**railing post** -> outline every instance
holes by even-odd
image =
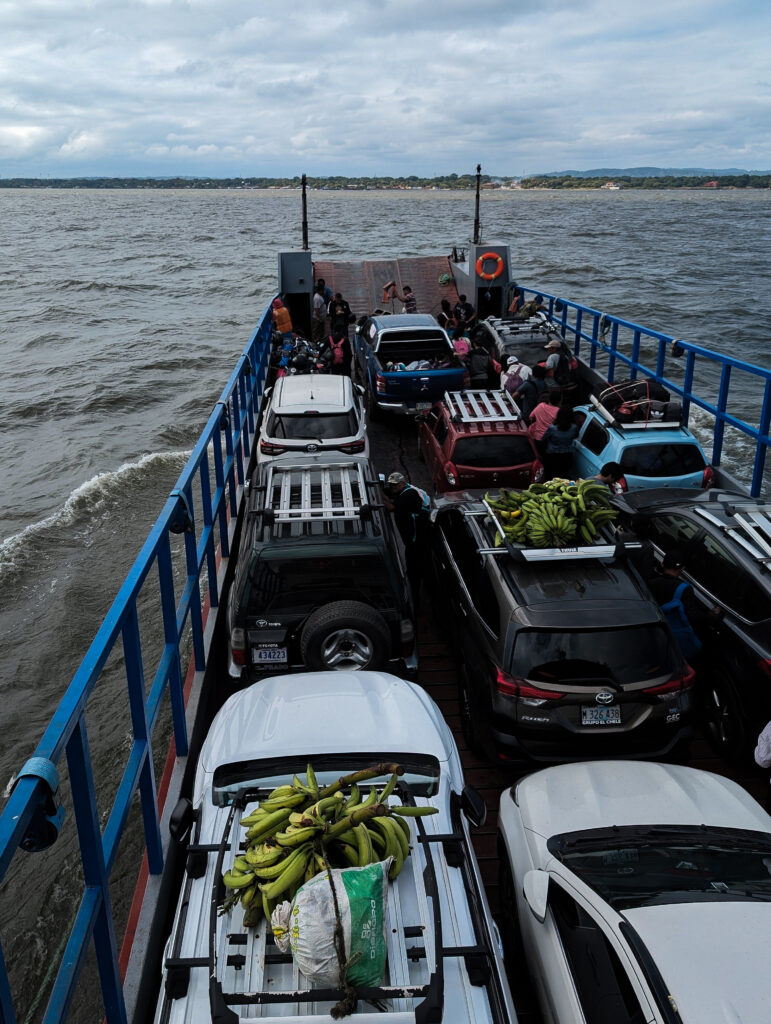
[[[595,313],[593,317],[592,333],[590,347],[590,353],[589,364],[591,369],[595,369],[598,351],[600,314]]]
[[[712,463],[715,467],[720,465],[725,424],[725,415],[727,403],[731,372],[731,364],[723,364],[718,397],[716,421],[713,436],[713,444]]]
[[[191,489],[189,484],[184,492],[188,502],[191,518],[190,529],[185,531],[184,536],[187,576],[187,585],[186,590],[189,600],[189,610],[195,666],[197,671],[205,671],[206,663],[203,635],[203,625],[200,594],[200,574],[198,564],[198,555],[196,542]],[[183,608],[182,614],[177,620],[177,639],[178,645],[185,616]]]
[[[218,496],[217,505],[217,514],[219,526],[219,539],[221,547],[221,554],[223,558],[229,557],[228,521],[227,514],[225,481],[224,474],[222,452],[222,431],[220,428],[218,436],[212,436],[214,466],[215,470],[215,489]]]
[[[637,372],[639,365],[640,335],[640,331],[636,329],[633,333],[633,341],[632,345],[630,379],[635,380],[637,379]]]
[[[683,390],[682,415],[684,425],[688,425],[692,392],[695,367],[695,352],[689,351],[686,356],[686,365],[684,377]]]
[[[207,537],[205,554],[208,580],[208,594],[210,607],[214,609],[218,607],[219,601],[217,590],[217,576],[215,542],[215,536],[213,528],[213,517],[211,499],[211,485],[208,459],[205,454],[199,466],[200,478],[203,528],[202,536]]]
[[[767,439],[771,428],[771,380],[767,380],[766,384],[759,425],[759,432],[761,436],[758,441],[754,463],[751,490],[752,497],[757,497],[761,494],[768,443]]]
[[[580,346],[582,338],[582,309],[578,308],[576,312],[576,320],[574,342],[573,350],[575,355],[578,356],[580,351]]]
[[[611,329],[610,352],[608,359],[608,379],[609,383],[614,383],[616,355],[618,340],[618,324],[614,322]]]
[[[185,713],[184,694],[179,653],[179,640],[177,626],[170,542],[167,531],[159,544],[157,559],[165,643],[171,650],[169,673],[169,689],[176,750],[178,756],[186,756],[188,752],[188,742]]]

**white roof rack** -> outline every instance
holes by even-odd
[[[275,522],[347,520],[359,518],[361,506],[367,503],[367,486],[361,463],[296,465],[288,466],[277,463],[269,466],[265,490],[265,508],[272,510]]]
[[[444,401],[452,417],[464,423],[503,422],[514,422],[521,419],[520,409],[509,392],[502,390],[495,391],[487,390],[466,390],[458,392],[445,392]]]
[[[727,534],[742,547],[758,562],[767,565],[771,565],[771,517],[768,513],[756,510],[752,505],[736,506],[730,522],[725,522],[704,508],[696,507],[695,512]]]

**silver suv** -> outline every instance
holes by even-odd
[[[345,456],[353,455],[366,460],[369,455],[369,445],[366,437],[362,398],[363,388],[352,383],[350,378],[342,375],[307,374],[281,377],[267,394],[259,438],[258,461],[263,462],[285,455],[295,456],[301,453],[316,454],[330,452]]]

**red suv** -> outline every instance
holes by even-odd
[[[428,467],[436,491],[440,492],[504,486],[523,489],[543,478],[543,468],[536,449],[516,404],[508,393],[504,391],[470,390],[446,393],[443,401],[433,406],[431,410],[418,418],[419,452]]]

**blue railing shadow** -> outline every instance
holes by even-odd
[[[216,555],[229,556],[229,531],[238,514],[239,487],[243,486],[254,439],[256,418],[270,354],[271,318],[267,309],[231,376],[174,488],[63,698],[29,764],[33,774],[25,775],[23,768],[0,818],[0,883],[21,847],[30,847],[30,830],[50,808],[62,754],[66,757],[85,888],[54,982],[44,1019],[53,1023],[66,1019],[92,938],[108,1024],[127,1022],[108,884],[135,794],[139,793],[149,871],[157,875],[164,866],[153,762],[152,738],[164,696],[169,693],[176,755],[185,756],[188,750],[183,683],[182,650],[188,633],[191,637],[195,670],[204,671],[207,657],[201,578],[206,575],[205,594],[212,613],[220,603]],[[86,707],[117,641],[122,643],[133,740],[106,824],[102,832],[85,722]],[[157,568],[163,627],[163,648],[147,697],[137,603],[153,567]],[[16,1024],[17,1018],[3,951],[0,943],[0,1024]],[[176,564],[171,533],[183,535],[184,570]],[[175,596],[175,570],[185,578],[178,602]]]
[[[720,467],[726,427],[731,427],[753,440],[755,446],[750,491],[755,498],[762,492],[766,458],[771,442],[771,371],[728,355],[724,355],[608,314],[535,289],[520,288],[529,295],[540,294],[547,303],[550,317],[560,324],[562,336],[573,343],[573,352],[596,370],[600,361],[604,361],[604,374],[612,384],[620,367],[625,377],[634,379],[641,376],[657,380],[681,399],[684,420],[687,424],[691,406],[699,407],[714,418],[712,464]],[[754,426],[729,411],[732,375],[734,370],[755,382],[761,391],[758,425]],[[716,399],[711,401],[693,390],[697,364],[713,376]],[[652,342],[656,349],[652,354],[648,344],[641,360],[641,350],[645,342]],[[677,364],[676,374],[672,364]]]

